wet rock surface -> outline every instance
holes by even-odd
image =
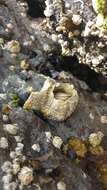
[[[95,20],[95,15],[90,1],[73,1],[67,0],[65,3],[65,23],[58,21],[64,17],[59,13],[64,11],[62,1],[58,1],[58,4],[53,0],[53,9],[54,15],[47,19],[44,14],[44,10],[47,11],[52,2],[48,5],[41,2],[43,1],[15,1],[11,0],[7,1],[3,0],[0,4],[0,94],[0,190],[18,190],[22,189],[29,190],[79,190],[107,190],[107,132],[107,92],[106,54],[106,40],[104,36],[100,36],[99,29],[93,28],[97,33],[91,34]],[[74,112],[64,121],[55,121],[46,117],[37,110],[26,110],[22,107],[32,92],[40,91],[47,79],[50,80],[54,79],[58,83],[67,83],[74,86],[79,95],[79,102]],[[89,24],[88,33],[87,37],[83,34],[88,20],[94,22]],[[67,13],[71,10],[71,14],[79,14],[79,16],[74,16],[75,19],[69,20]],[[35,16],[33,6],[41,10]],[[99,140],[98,134],[103,134]],[[75,27],[73,20],[77,24]],[[61,30],[56,32],[56,28]],[[82,23],[80,22],[82,16]],[[77,29],[80,33],[78,35]],[[97,142],[95,138],[100,141]]]
[[[91,189],[93,183],[89,176],[85,176],[87,175],[80,169],[72,163],[63,155],[62,155],[60,151],[54,148],[52,144],[48,144],[46,141],[45,131],[51,130],[51,128],[43,121],[32,113],[27,113],[20,109],[16,110],[13,111],[15,112],[10,113],[10,114],[9,118],[11,122],[14,122],[18,124],[20,130],[23,135],[24,140],[23,142],[25,146],[24,150],[24,154],[25,154],[28,160],[34,167],[35,182],[40,182],[42,190],[43,189],[57,189],[56,186],[56,182],[61,180],[65,182],[67,189]],[[41,148],[41,152],[39,153],[35,153],[35,152],[31,150],[31,146],[33,143],[37,143],[38,142],[39,143]],[[5,152],[1,151],[1,154],[5,155],[4,156],[3,161],[8,158],[5,158],[6,154]],[[11,144],[10,148],[13,149],[14,144]],[[2,161],[1,159],[1,163],[2,165]],[[1,134],[2,136],[2,131]]]

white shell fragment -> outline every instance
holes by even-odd
[[[32,92],[28,99],[27,100],[24,105],[24,109],[33,110],[39,111],[40,112],[46,117],[53,120],[62,121],[66,120],[75,110],[77,106],[79,98],[77,91],[75,90],[74,86],[68,83],[60,83],[50,79],[47,79],[44,84],[40,92]]]

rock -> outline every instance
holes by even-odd
[[[22,129],[23,133],[23,137],[24,141],[23,142],[25,146],[24,152],[29,161],[33,161],[37,160],[38,163],[39,161],[39,169],[42,168],[42,173],[50,172],[49,175],[53,176],[54,180],[54,182],[50,182],[48,185],[43,183],[42,186],[42,190],[46,190],[50,189],[57,190],[57,183],[61,181],[63,181],[66,185],[66,189],[71,190],[80,190],[80,185],[82,189],[91,190],[93,187],[93,190],[95,189],[91,178],[88,176],[84,178],[83,171],[78,167],[73,164],[71,164],[71,161],[64,156],[58,149],[53,146],[51,146],[52,136],[58,136],[56,132],[55,132],[57,128],[59,128],[61,133],[65,133],[63,134],[66,135],[67,129],[65,125],[64,126],[63,131],[58,122],[59,127],[54,125],[55,126],[48,126],[48,124],[42,120],[36,115],[32,112],[28,112],[23,110],[24,109],[15,108],[13,112],[10,113],[9,118],[11,122],[20,124],[20,128]],[[39,143],[41,145],[41,149],[39,153],[32,151],[31,146],[31,145],[35,143]],[[77,125],[75,129],[73,129],[78,131],[78,128]],[[64,140],[67,140],[65,135]],[[56,175],[58,172],[58,178]],[[49,137],[47,140],[47,136]],[[36,171],[38,174],[38,169],[37,171]],[[71,127],[70,130],[72,130],[72,129]],[[62,134],[62,135],[60,137],[64,135]],[[41,183],[40,186],[41,188]]]
[[[75,110],[64,122],[58,122],[54,120],[50,121],[37,112],[29,111],[24,111],[22,107],[27,98],[26,93],[27,91],[29,96],[32,91],[41,91],[43,84],[47,77],[38,75],[37,73],[42,66],[43,72],[48,64],[45,58],[44,52],[40,55],[36,54],[38,48],[42,43],[41,54],[44,46],[48,51],[48,45],[47,35],[50,37],[52,29],[49,24],[58,25],[58,21],[63,16],[59,15],[62,6],[62,0],[60,1],[53,0],[55,4],[59,3],[59,5],[55,7],[55,13],[54,17],[50,18],[50,22],[48,24],[48,18],[45,22],[45,26],[41,27],[42,19],[40,17],[40,21],[33,19],[26,19],[21,4],[26,3],[14,0],[4,2],[7,4],[2,6],[0,1],[0,21],[2,21],[1,15],[4,18],[3,26],[0,27],[0,35],[5,34],[4,44],[16,38],[17,42],[20,38],[21,50],[27,55],[20,60],[26,59],[26,57],[31,59],[30,70],[32,71],[20,72],[19,59],[16,64],[15,54],[12,53],[12,59],[11,57],[11,53],[6,50],[3,50],[4,54],[1,53],[0,62],[0,94],[6,94],[6,98],[0,98],[0,109],[3,102],[10,103],[11,93],[14,92],[24,101],[16,108],[10,107],[9,111],[4,113],[8,115],[9,120],[3,119],[0,111],[0,138],[8,135],[10,156],[8,151],[0,150],[1,159],[0,160],[0,167],[2,166],[4,161],[8,159],[12,159],[13,164],[20,163],[22,167],[25,166],[30,168],[31,162],[35,162],[36,167],[31,169],[34,170],[34,175],[35,183],[38,182],[38,186],[32,183],[28,186],[19,185],[17,174],[15,176],[15,180],[18,181],[17,189],[22,188],[28,190],[38,189],[49,190],[56,190],[64,188],[64,183],[67,190],[92,190],[90,189],[104,190],[104,187],[100,186],[96,177],[98,173],[94,171],[92,165],[85,163],[85,157],[80,158],[86,167],[80,165],[74,165],[71,161],[76,159],[75,150],[70,149],[67,155],[63,155],[62,150],[54,147],[52,144],[53,137],[59,137],[65,143],[72,137],[83,139],[81,144],[85,142],[89,135],[94,131],[103,131],[105,137],[104,142],[106,147],[107,141],[106,143],[107,130],[104,124],[99,122],[101,115],[106,115],[107,105],[105,101],[100,98],[94,96],[90,89],[84,84],[86,83],[92,82],[93,86],[96,86],[99,92],[100,86],[96,79],[94,81],[94,76],[90,77],[91,76],[90,72],[84,72],[85,68],[81,66],[78,72],[78,65],[75,69],[75,64],[76,60],[71,57],[69,63],[65,61],[65,68],[68,68],[67,77],[65,77],[64,82],[71,84],[73,83],[78,91],[79,97],[77,112]],[[88,20],[92,20],[94,26],[93,18],[93,14],[90,4],[91,1],[84,2],[82,1],[66,0],[66,5],[67,9],[65,11],[64,17],[72,10],[73,15],[81,15],[83,16],[83,21],[81,28],[77,26],[78,30],[73,29],[75,34],[71,34],[71,38],[67,44],[67,34],[60,34],[60,43],[64,42],[62,46],[64,54],[70,49],[64,48],[69,45],[72,52],[72,54],[78,54],[79,58],[81,53],[81,59],[80,61],[87,64],[93,56],[98,57],[103,50],[106,49],[102,39],[103,46],[102,50],[99,49],[98,44],[101,40],[98,36],[95,42],[96,34],[96,30],[93,36],[91,27],[86,33],[90,33],[87,37],[81,36],[81,30],[83,30]],[[9,135],[5,132],[2,127],[6,123],[17,123],[20,128],[19,135],[23,140],[14,136]],[[102,156],[103,149],[100,145],[95,147],[89,146],[93,148],[89,151],[93,154],[91,162],[93,162],[93,157]],[[11,181],[3,188],[0,180],[0,186],[1,190],[6,189],[15,189],[15,183]],[[78,80],[71,76],[70,72],[74,69],[74,74],[78,77],[75,73],[79,73],[80,77],[84,82]],[[32,150],[31,146],[35,144],[39,144],[41,148],[39,152]],[[67,31],[72,30],[72,15],[68,23],[69,23]],[[52,77],[58,78],[58,72],[52,68]],[[29,0],[27,1],[30,5],[34,2],[41,2],[41,0]],[[79,149],[83,154],[84,148],[80,145]],[[24,143],[24,151],[22,156],[23,145],[18,144],[20,142]],[[91,173],[86,172],[90,166],[91,168]],[[12,172],[14,170],[6,168],[8,172]],[[58,39],[54,36],[52,36],[55,42]],[[104,177],[106,184],[107,178],[107,174]],[[73,35],[76,35],[76,39],[73,41]],[[0,176],[2,180],[2,172],[0,169]],[[28,93],[28,86],[32,87]],[[13,31],[12,35],[9,34],[10,30]],[[87,55],[90,48],[89,59]],[[62,83],[62,78],[57,81]],[[44,28],[42,32],[40,32],[40,28]],[[80,19],[73,19],[77,22]],[[35,15],[39,12],[35,12],[35,7],[34,8]],[[13,27],[8,23],[12,23],[14,27]],[[45,31],[45,27],[50,27]],[[34,36],[29,39],[29,35]],[[36,41],[36,36],[40,40]],[[57,61],[53,61],[57,66]],[[84,9],[82,9],[82,5],[84,5]],[[42,39],[42,34],[44,35],[43,40]],[[25,43],[26,47],[22,47]],[[81,52],[77,51],[81,48]],[[15,67],[11,67],[11,63]],[[61,66],[60,70],[64,70]],[[17,148],[13,146],[17,144]],[[89,9],[87,12],[85,8]],[[55,55],[56,59],[59,58]],[[60,10],[57,10],[58,6]],[[79,14],[83,12],[83,15]],[[65,28],[61,28],[65,31]],[[80,65],[86,65],[84,64],[78,64]],[[20,159],[16,158],[20,156]],[[103,77],[102,82],[104,82]]]

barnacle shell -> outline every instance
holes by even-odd
[[[28,99],[25,103],[24,105],[24,109],[26,109],[35,110],[40,112],[46,117],[53,120],[62,121],[67,119],[74,111],[78,103],[79,98],[77,92],[74,88],[74,86],[67,83],[59,83],[53,80],[49,79],[47,79],[44,84],[40,92],[32,92]]]

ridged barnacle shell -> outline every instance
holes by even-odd
[[[77,91],[74,88],[74,86],[67,83],[60,83],[50,79],[47,79],[44,84],[40,92],[32,92],[28,99],[27,100],[24,105],[24,109],[35,110],[41,112],[45,117],[53,120],[62,121],[66,120],[74,111],[78,103],[79,98],[78,95]]]

